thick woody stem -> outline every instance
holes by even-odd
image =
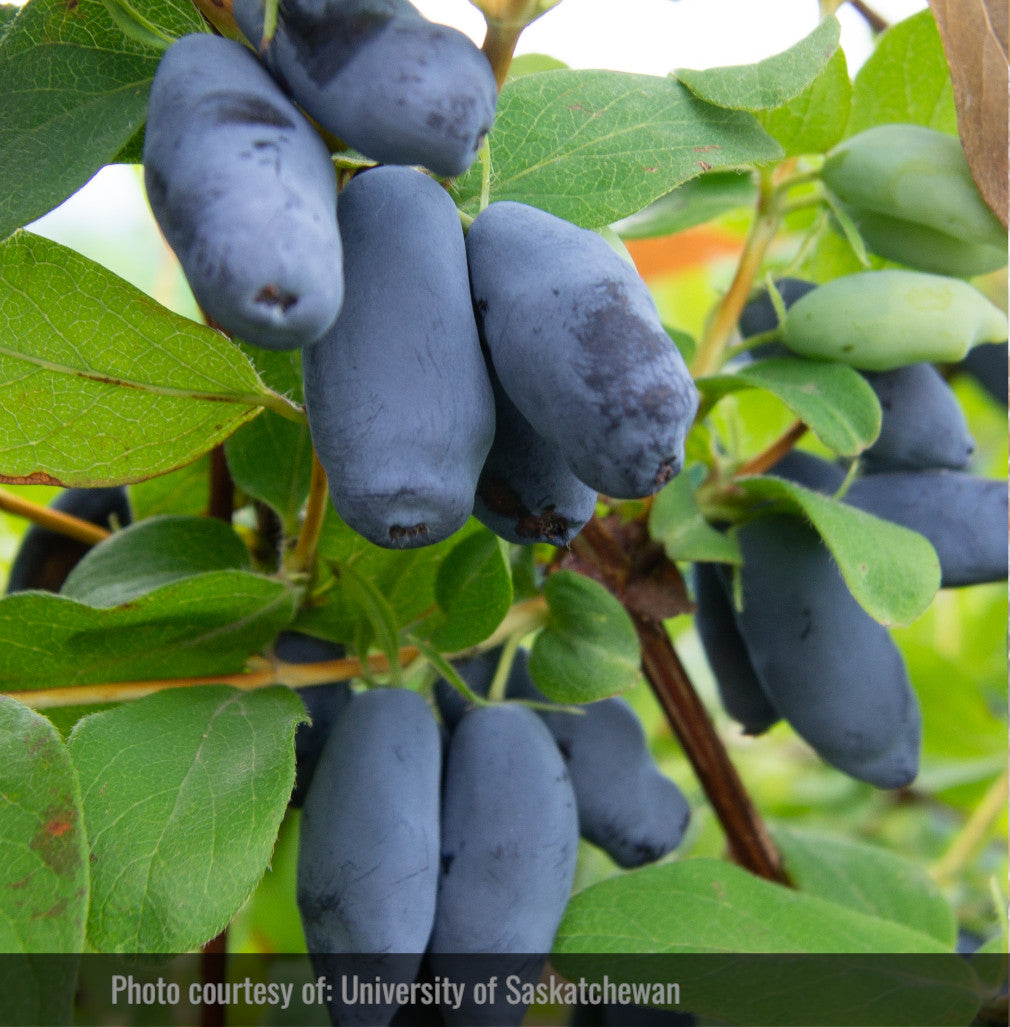
[[[643,671],[723,828],[733,860],[752,873],[775,882],[788,884],[780,856],[730,759],[712,721],[697,694],[662,622],[625,603],[641,641]],[[583,530],[577,541],[580,554],[594,566],[619,599],[631,576],[631,562],[618,541],[598,519],[594,518]]]
[[[227,523],[231,523],[234,505],[234,485],[227,465],[223,445],[217,445],[210,453],[208,516],[218,519]]]
[[[889,26],[889,21],[871,8],[862,0],[850,0],[851,5],[864,19],[874,33],[880,33],[886,30]]]
[[[222,932],[209,941],[203,948],[201,954],[201,979],[204,984],[224,985],[227,975],[227,927]],[[221,1003],[210,1002],[201,1004],[200,1027],[226,1027],[227,1019],[227,1007]]]
[[[788,885],[781,858],[727,754],[708,713],[699,699],[663,624],[648,620],[633,612],[632,616],[642,644],[643,671],[685,753],[688,757],[726,836],[731,857],[739,865],[760,877]]]

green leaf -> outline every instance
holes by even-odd
[[[1,41],[22,7],[4,3],[0,5],[0,41]]]
[[[958,933],[954,912],[934,882],[918,865],[888,850],[781,824],[772,828],[773,837],[784,857],[786,870],[794,884],[802,891],[890,922],[901,924],[934,938],[942,945],[953,948]]]
[[[664,324],[664,329],[676,346],[684,360],[688,363],[692,360],[697,349],[697,341],[691,334],[681,329]]]
[[[62,687],[97,682],[241,672],[247,657],[271,640],[293,619],[297,595],[283,583],[244,571],[218,571],[168,584],[117,608],[95,609],[62,596],[36,592],[15,593],[0,600],[0,686],[8,690]]]
[[[88,904],[89,871],[79,783],[65,746],[54,726],[44,717],[12,699],[0,695],[0,950],[4,953],[80,952],[83,946]]]
[[[556,953],[598,952],[683,953],[829,953],[948,952],[949,947],[920,932],[846,908],[820,898],[760,879],[729,863],[711,859],[691,859],[633,871],[591,886],[572,897],[554,943]]]
[[[668,557],[672,560],[715,562],[739,564],[742,559],[738,545],[731,537],[713,528],[704,518],[697,503],[689,475],[682,473],[665,486],[656,497],[649,513],[648,527],[651,537],[663,545]]]
[[[852,111],[846,135],[853,135],[874,125],[890,123],[915,123],[956,135],[957,124],[951,79],[932,11],[924,10],[893,26],[879,37],[875,50],[858,72],[854,82]]]
[[[527,75],[552,70],[564,69],[568,67],[564,62],[555,57],[541,53],[528,53],[514,57],[510,63],[507,75],[507,81]]]
[[[0,990],[0,1022],[7,1024],[72,1023],[78,956],[84,945],[89,889],[88,851],[78,779],[62,739],[50,721],[12,699],[0,695],[0,950],[4,955],[4,985]]]
[[[379,547],[361,537],[343,522],[332,507],[328,507],[318,545],[321,566],[317,588],[309,603],[301,612],[294,628],[338,642],[353,644],[363,613],[340,579],[329,572],[328,565],[350,566],[375,585],[395,612],[398,626],[404,627],[418,619],[436,604],[435,583],[440,563],[462,537],[459,533],[440,543],[412,550],[390,550]],[[461,531],[475,530],[476,522],[472,521]]]
[[[152,8],[167,8],[177,17],[184,11],[191,19],[194,12],[193,3],[184,3],[174,4],[165,0],[156,1],[146,0],[142,8],[132,0],[103,0],[113,20],[127,38],[134,40],[151,49],[164,50],[169,47],[176,37],[173,33],[160,25],[158,15],[164,12]],[[206,26],[200,23],[199,27],[190,27],[185,31],[206,31]]]
[[[135,481],[179,467],[212,448],[269,403],[282,400],[264,386],[245,357],[220,334],[173,313],[100,266],[51,241],[20,232],[0,245],[0,463],[2,480],[90,486]]]
[[[136,521],[163,514],[190,515],[207,515],[211,474],[209,455],[204,455],[191,463],[173,471],[131,485],[129,489],[131,507]]]
[[[436,598],[443,616],[438,619],[430,637],[431,642],[441,650],[447,652],[459,651],[477,644],[490,636],[504,618],[512,602],[513,594],[511,574],[499,539],[487,529],[481,529],[458,542],[440,564],[436,581]]]
[[[572,897],[556,937],[552,964],[567,979],[610,977],[611,981],[638,982],[661,979],[655,968],[672,966],[669,959],[651,964],[643,953],[709,953],[705,961],[676,960],[675,977],[694,1014],[731,1023],[786,1025],[818,1023],[887,1024],[961,1024],[969,1022],[977,1009],[976,978],[965,962],[952,954],[948,960],[911,955],[949,953],[949,949],[927,935],[808,894],[762,880],[731,864],[710,859],[693,859],[636,870],[593,885]],[[744,953],[780,953],[775,960],[741,958]],[[637,954],[628,960],[600,955],[607,952]],[[814,954],[846,954],[817,960]],[[881,953],[902,954],[882,959]]]
[[[549,698],[562,703],[584,703],[604,698],[632,688],[640,678],[640,651],[637,633],[627,611],[601,584],[574,572],[560,570],[548,578],[544,590],[548,606],[547,626],[536,636],[530,655],[529,671],[537,687]]]
[[[105,952],[183,952],[200,945],[219,933],[250,894],[265,871],[294,780],[293,734],[305,711],[295,692],[279,686],[249,693],[218,685],[161,692],[79,721],[71,735],[68,747],[81,781],[84,815],[91,848],[92,899],[88,922],[88,941]]]
[[[856,259],[863,269],[871,266],[864,241],[856,223],[850,214],[831,192],[825,192],[823,198],[831,212],[833,226],[841,233]]]
[[[83,185],[103,165],[110,162],[144,123],[148,90],[160,53],[126,37],[113,21],[103,0],[32,0],[0,39],[0,181],[18,186],[4,189],[0,199],[0,239],[50,210]],[[196,7],[178,0],[144,0],[145,15],[175,36],[205,29]]]
[[[297,531],[299,513],[309,493],[312,465],[312,444],[308,427],[283,418],[271,411],[264,411],[261,415],[238,429],[225,443],[225,452],[229,470],[235,483],[250,496],[268,504],[278,513],[287,534],[292,535]]]
[[[773,357],[741,366],[733,372],[699,379],[697,384],[706,402],[713,403],[732,392],[748,388],[762,388],[779,397],[817,436],[829,449],[846,456],[857,455],[873,443],[880,431],[881,415],[879,401],[864,377],[846,365],[783,357]]]
[[[939,588],[940,570],[935,550],[922,535],[790,482],[771,476],[740,478],[737,483],[751,498],[780,503],[809,520],[830,549],[853,596],[874,619],[887,626],[908,624],[924,611]]]
[[[352,602],[362,611],[381,652],[386,656],[394,684],[399,685],[402,679],[399,651],[398,625],[395,611],[374,582],[356,571],[352,564],[338,565],[334,568]],[[363,658],[372,640],[360,631],[360,621],[356,633],[355,641],[359,656]]]
[[[759,121],[768,133],[779,142],[787,156],[825,153],[844,136],[851,105],[852,88],[844,52],[838,48],[823,69],[805,90],[783,106],[760,114]]]
[[[686,182],[636,213],[615,223],[612,227],[625,240],[643,239],[668,235],[705,223],[733,209],[753,206],[758,189],[751,175],[739,172],[711,172]]]
[[[138,522],[114,534],[90,550],[68,575],[60,594],[96,609],[122,605],[171,582],[213,571],[251,569],[251,560],[245,544],[230,526],[215,518],[174,516],[164,516]]]
[[[297,348],[290,350],[270,350],[237,340],[236,344],[253,365],[262,381],[269,387],[298,405],[302,405],[304,401],[302,378],[301,349]]]
[[[717,106],[736,110],[761,111],[777,108],[802,93],[818,76],[838,46],[840,26],[836,18],[829,15],[810,34],[788,49],[754,64],[720,67],[705,70],[677,69],[676,75],[698,98]]]
[[[751,115],[705,105],[674,79],[605,71],[558,70],[525,76],[505,85],[500,96],[494,128],[489,137],[492,168],[490,199],[526,202],[585,227],[598,227],[630,215],[689,179],[709,170],[734,168],[777,159],[782,152]],[[480,207],[481,171],[479,163],[453,183],[452,194],[465,213],[476,216]]]

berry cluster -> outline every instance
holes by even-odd
[[[888,630],[870,617],[854,600],[827,548],[810,526],[792,515],[770,511],[742,525],[737,533],[745,563],[740,572],[740,608],[727,567],[701,563],[694,566],[697,627],[726,710],[749,734],[760,734],[784,717],[824,760],[850,775],[884,789],[908,785],[917,775],[921,734],[920,710],[902,657]],[[943,588],[1003,580],[1007,577],[1007,494],[1005,484],[967,471],[975,447],[956,396],[934,364],[920,361],[863,373],[882,406],[881,430],[876,441],[862,456],[858,473],[841,497],[845,503],[923,534],[937,551]],[[846,471],[835,463],[795,450],[771,468],[771,473],[822,494],[836,495],[846,482]],[[755,336],[775,329],[778,317],[767,292],[750,303],[739,320],[742,335]],[[816,302],[822,287],[798,279],[783,279],[775,285],[789,318],[801,302]],[[778,342],[763,345],[760,356],[775,356],[783,351]]]
[[[426,21],[406,2],[281,4],[277,26],[260,59],[235,41],[200,35],[182,37],[165,53],[151,90],[144,160],[150,204],[201,305],[212,321],[240,338],[271,349],[302,348],[306,409],[314,447],[326,472],[335,509],[352,528],[379,546],[404,549],[438,542],[459,529],[472,513],[508,541],[567,545],[593,512],[598,491],[619,499],[651,495],[679,471],[698,398],[683,359],[663,328],[645,283],[600,236],[521,203],[496,202],[479,214],[465,234],[452,198],[420,165],[444,176],[467,169],[493,120],[497,89],[488,61],[464,35]],[[358,173],[340,193],[327,145],[297,107],[316,118],[320,126],[382,165]],[[263,2],[235,3],[236,20],[257,46],[263,36]]]
[[[444,679],[435,689],[443,733],[420,695],[395,688],[352,694],[343,685],[321,686],[312,705],[319,724],[298,734],[299,780],[292,803],[302,801],[297,898],[308,945],[321,974],[354,963],[407,984],[421,974],[466,981],[474,964],[461,956],[483,954],[529,983],[536,982],[570,895],[580,834],[627,868],[664,857],[681,841],[689,818],[689,806],[677,787],[656,768],[637,717],[622,699],[610,699],[589,705],[582,714],[560,711],[537,712],[516,703],[470,707]],[[461,1008],[442,1007],[440,1021],[449,1024],[519,1024],[525,1007],[504,1001],[490,1008],[473,1004],[469,997]],[[457,667],[475,694],[486,696],[502,653],[494,650]],[[528,675],[526,652],[517,653],[505,685],[508,698],[547,703]],[[291,633],[280,639],[277,654],[300,661],[324,658],[323,644]],[[357,1022],[336,996],[329,1009],[334,1023]],[[387,1023],[397,1010],[393,1002],[383,1014],[372,1010],[373,1021]]]

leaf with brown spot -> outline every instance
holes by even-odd
[[[83,948],[89,895],[89,869],[79,781],[62,738],[49,720],[13,699],[0,695],[0,952],[4,952],[4,985],[0,990],[0,1023],[71,1023],[77,956],[55,959],[50,953],[77,953]]]
[[[1006,3],[995,0],[929,0],[938,26],[953,83],[959,133],[975,182],[987,204],[1006,228],[1008,222],[1008,160],[1007,137],[1008,13]]]

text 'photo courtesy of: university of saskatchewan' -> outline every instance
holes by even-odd
[[[366,1025],[370,1027],[986,1027],[1007,1022],[1007,15],[989,0],[937,0],[891,22],[870,2],[750,3],[786,40],[749,64],[691,61],[691,42],[719,9],[727,44],[743,9],[730,0],[680,0],[660,5],[671,26],[669,74],[578,68],[523,46],[526,27],[568,17],[571,31],[626,36],[637,0],[594,15],[584,0],[470,0],[484,22],[474,38],[402,0],[33,0],[0,4],[0,819],[0,1025]],[[74,229],[63,201],[112,177],[123,185],[107,209]],[[122,230],[131,196],[144,212],[137,233]],[[857,61],[847,40],[856,27],[871,41]]]

